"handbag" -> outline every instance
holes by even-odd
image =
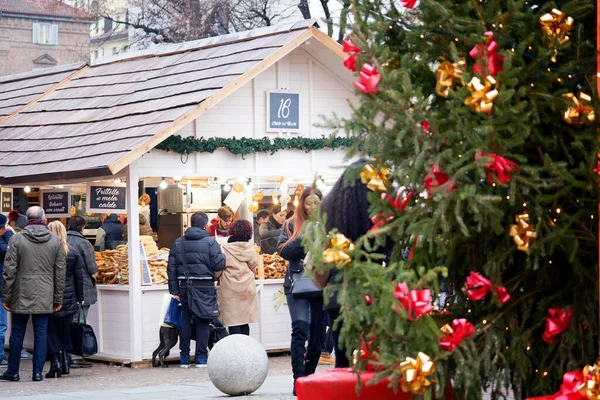
[[[86,317],[84,313],[84,323],[78,322],[81,321],[82,308],[80,304],[79,306],[77,322],[71,322],[70,327],[73,348],[71,352],[74,354],[84,357],[88,357],[97,354],[98,350],[98,346],[96,337],[92,327],[86,323]]]
[[[182,328],[183,318],[182,314],[181,303],[177,299],[171,298],[166,314],[165,313],[164,323],[172,326],[178,328]]]
[[[321,297],[323,296],[323,290],[317,287],[308,273],[304,267],[304,260],[300,262],[301,268],[300,270],[296,271],[291,268],[290,269],[291,287],[290,289],[292,294],[295,298],[304,299],[309,299]]]
[[[196,286],[192,283],[193,280],[189,278],[189,273],[184,243],[187,240],[184,238],[181,244],[181,252],[182,262],[186,271],[186,285],[188,304],[189,309],[196,317],[211,320],[220,316],[217,294],[214,285]]]

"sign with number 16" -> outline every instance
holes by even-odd
[[[299,110],[300,106],[300,97],[299,93],[295,93],[282,91],[267,91],[267,132],[299,132],[300,130]]]

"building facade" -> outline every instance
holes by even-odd
[[[78,9],[64,4],[56,0],[0,0],[0,75],[6,75],[25,72],[48,67],[88,60],[90,48],[89,31],[90,21],[88,15]]]

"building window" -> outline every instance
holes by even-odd
[[[112,54],[115,55],[119,53],[118,49],[117,47],[113,47],[112,50]]]
[[[33,44],[54,45],[58,45],[58,24],[42,23],[33,23]]]

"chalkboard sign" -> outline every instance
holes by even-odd
[[[143,286],[152,285],[152,279],[148,262],[144,247],[142,242],[139,242],[140,257],[141,273],[141,277],[142,281],[141,283]]]
[[[62,189],[58,190],[41,190],[40,192],[41,206],[44,210],[46,217],[53,218],[64,218],[70,216],[71,202],[71,193],[70,189]]]
[[[126,213],[126,188],[124,184],[99,185],[89,184],[87,191],[87,204],[86,211],[89,213]]]
[[[9,189],[9,190],[1,192],[0,205],[0,212],[5,213],[6,213],[10,212],[13,208],[13,196],[12,189]]]
[[[295,93],[279,91],[267,91],[267,132],[300,132],[300,97],[299,93]]]

